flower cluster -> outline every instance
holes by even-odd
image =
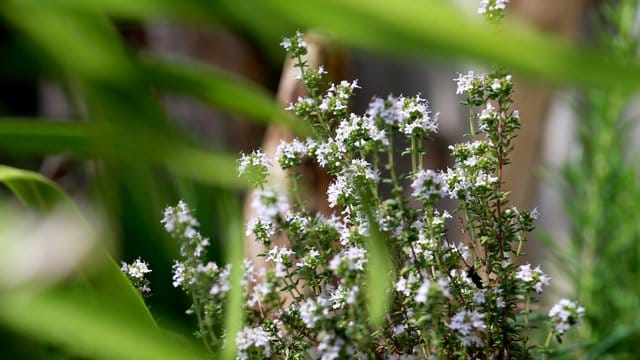
[[[144,296],[149,296],[151,292],[150,285],[150,281],[146,278],[146,274],[153,271],[149,268],[149,264],[139,258],[130,264],[123,262],[121,264],[121,270],[129,279],[135,288]]]
[[[520,121],[517,111],[512,108],[512,78],[498,70],[483,76],[470,72],[457,78],[457,93],[466,97],[461,103],[469,107],[470,140],[450,147],[453,163],[447,170],[428,169],[425,144],[438,130],[437,116],[424,98],[399,96],[372,99],[365,114],[350,113],[349,104],[358,82],[324,83],[325,69],[311,69],[303,58],[307,52],[303,36],[299,33],[281,43],[295,61],[308,94],[289,106],[290,111],[314,125],[313,137],[280,143],[273,164],[260,150],[241,157],[239,173],[253,172],[256,188],[250,203],[256,216],[248,221],[245,233],[265,247],[262,256],[266,267],[256,269],[250,259],[244,263],[245,327],[236,335],[238,359],[303,358],[335,359],[340,358],[531,358],[536,350],[546,354],[549,349],[529,344],[531,306],[551,280],[538,266],[520,265],[524,244],[538,213],[508,206],[508,192],[503,189],[503,174]],[[198,335],[211,350],[223,346],[224,336],[219,326],[229,290],[229,268],[205,261],[208,242],[197,230],[198,223],[183,201],[167,209],[162,223],[179,245],[181,258],[174,265],[174,285],[187,292],[194,301],[190,311],[198,317]],[[294,203],[280,189],[268,186],[271,166],[279,166],[295,179],[303,161],[311,161],[327,171],[332,179],[325,196],[333,214],[312,213],[307,209],[298,188],[290,189]],[[391,265],[388,275],[394,284],[386,293],[389,300],[382,326],[369,321],[368,295],[371,240],[373,233],[383,236]],[[551,310],[552,333],[559,337],[585,312],[579,305],[564,300]],[[441,199],[457,200],[458,206],[453,214],[437,208]],[[411,169],[401,172],[394,164],[403,156],[411,163]],[[447,230],[452,219],[463,227],[459,235],[453,235]],[[487,11],[501,9],[504,1],[487,2]]]
[[[186,203],[182,200],[174,207],[167,207],[161,222],[169,234],[178,242],[180,259],[175,261],[173,267],[173,286],[181,289],[191,297],[193,304],[186,312],[197,316],[199,328],[195,335],[200,338],[210,347],[220,347],[224,341],[222,330],[214,325],[223,317],[226,296],[230,289],[229,281],[230,271],[230,264],[222,268],[213,262],[207,260],[207,248],[210,240],[201,235],[197,229],[199,224]]]
[[[584,308],[576,303],[566,299],[562,299],[550,309],[549,316],[551,319],[555,333],[561,335],[577,324],[580,319],[584,316],[585,310]]]
[[[480,5],[478,9],[478,13],[483,15],[489,20],[494,21],[504,18],[504,11],[506,8],[506,4],[509,3],[509,0],[481,0]]]

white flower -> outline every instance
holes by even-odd
[[[438,280],[438,285],[439,289],[446,298],[451,298],[452,296],[450,292],[449,285],[449,280],[445,277],[440,277]]]
[[[275,277],[284,277],[287,275],[288,271],[287,265],[290,263],[289,257],[295,254],[292,250],[284,247],[280,248],[277,246],[269,250],[267,254],[266,261],[274,263],[276,265],[275,270]]]
[[[308,139],[307,142],[308,153],[315,157],[316,162],[322,167],[336,167],[340,165],[341,158],[341,154],[344,150],[338,143],[330,139],[326,141],[322,142],[317,142],[311,139]]]
[[[185,277],[185,265],[179,261],[175,261],[172,267],[173,273],[172,280],[173,278],[173,283],[172,283],[175,288],[180,287],[184,285]]]
[[[288,50],[291,46],[292,44],[290,39],[288,38],[284,38],[282,42],[279,44],[286,50]]]
[[[122,261],[121,271],[126,274],[130,277],[136,279],[142,279],[146,276],[144,275],[153,271],[149,268],[147,263],[138,258],[132,264],[128,264]]]
[[[532,269],[530,264],[524,264],[526,265],[521,265],[516,273],[515,278],[525,283],[538,293],[541,293],[543,290],[543,286],[548,286],[550,282],[550,277],[543,272],[538,265],[535,269]]]
[[[258,241],[263,243],[267,243],[271,237],[275,235],[275,226],[271,220],[263,217],[254,217],[248,222],[246,232],[246,236],[253,236]]]
[[[480,305],[485,303],[485,290],[481,289],[476,289],[478,290],[474,290],[473,297],[474,304],[475,303]]]
[[[210,289],[209,294],[214,296],[220,294],[225,295],[230,289],[230,285],[229,280],[231,269],[231,265],[229,264],[219,272],[217,280],[213,284]],[[214,265],[216,263],[208,263],[214,266],[215,270],[219,269]]]
[[[236,342],[238,349],[237,359],[248,359],[247,350],[252,347],[262,352],[262,358],[271,358],[271,346],[269,333],[260,326],[256,327],[245,327],[236,335]]]
[[[316,264],[318,260],[319,255],[320,255],[319,251],[316,250],[312,248],[309,252],[308,255],[298,262],[297,265],[299,267],[311,267],[313,268]]]
[[[419,96],[412,98],[404,99],[403,108],[404,112],[408,115],[404,121],[400,124],[401,130],[407,135],[412,135],[417,130],[421,130],[425,134],[437,133],[438,129],[438,114],[431,118],[431,110],[427,101]]]
[[[363,247],[353,246],[346,249],[344,249],[331,260],[329,264],[329,269],[336,271],[346,260],[348,270],[355,271],[364,271],[364,265],[367,261],[366,256],[366,251]]]
[[[561,335],[563,334],[579,321],[584,316],[585,310],[583,306],[579,306],[577,302],[573,302],[567,299],[563,299],[553,306],[549,312],[549,316],[553,323],[555,332]]]
[[[414,299],[416,303],[422,303],[422,304],[426,303],[429,290],[430,286],[430,283],[428,279],[425,279],[419,288],[416,295]]]
[[[283,140],[282,139],[276,151],[275,157],[282,168],[286,169],[300,164],[303,156],[307,155],[307,147],[304,143],[297,139],[295,139],[289,143]]]
[[[273,190],[266,189],[264,190],[256,190],[253,195],[253,199],[251,203],[251,206],[255,211],[257,217],[261,217],[267,219],[273,219],[279,216],[283,216],[289,211],[289,205],[285,196]]]
[[[239,176],[243,174],[248,170],[252,168],[268,169],[272,165],[265,153],[259,150],[254,150],[251,154],[247,155],[245,154],[241,154],[241,158],[238,162],[238,170]]]
[[[444,182],[440,173],[429,169],[427,170],[421,170],[414,175],[414,179],[411,185],[413,191],[412,196],[423,201],[434,200],[443,196],[444,194],[443,187],[444,189]]]
[[[352,196],[354,191],[352,187],[352,182],[349,175],[343,174],[339,174],[335,179],[329,186],[327,192],[327,199],[330,207],[333,208],[335,207],[344,200]]]
[[[476,311],[462,310],[453,317],[448,325],[449,328],[456,331],[461,335],[460,339],[463,345],[467,347],[481,347],[483,344],[482,340],[476,335],[476,332],[484,332],[485,327],[484,318],[484,314]]]
[[[509,0],[481,0],[480,7],[479,5],[478,12],[479,14],[483,14],[491,12],[500,11],[505,9],[506,8],[506,4],[509,3]]]
[[[345,341],[340,337],[323,331],[318,336],[318,343],[317,350],[321,355],[320,360],[334,360],[339,358],[341,349],[345,345]]]
[[[192,216],[191,211],[187,204],[182,200],[180,200],[176,207],[166,207],[164,212],[164,216],[161,222],[164,226],[166,231],[170,233],[174,232],[178,226],[188,229],[197,227],[199,225],[196,219]],[[185,234],[189,233],[191,232],[185,230]]]
[[[474,71],[470,71],[465,75],[459,74],[458,78],[454,79],[457,85],[456,94],[459,95],[470,92],[474,87],[476,82],[480,82],[484,81],[484,75],[475,75]]]
[[[314,328],[316,323],[320,320],[320,316],[318,314],[318,304],[311,298],[309,298],[300,304],[299,310],[299,314],[301,319],[306,326],[310,329]]]

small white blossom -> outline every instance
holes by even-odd
[[[178,287],[180,287],[184,286],[185,278],[185,274],[186,270],[184,264],[178,261],[175,261],[172,267],[173,273],[172,277],[173,281],[172,285],[177,288]]]
[[[440,173],[429,169],[427,170],[421,170],[414,175],[414,179],[411,185],[413,191],[412,196],[422,201],[433,200],[440,198],[444,195],[443,189],[444,187],[444,182]]]
[[[481,0],[480,5],[478,9],[478,13],[480,14],[484,14],[503,10],[506,8],[506,4],[509,3],[509,0]]]
[[[274,219],[278,216],[283,216],[289,211],[289,205],[285,196],[274,190],[264,189],[266,190],[256,190],[253,195],[253,199],[250,206],[255,210],[256,216],[266,219]]]
[[[339,358],[341,349],[345,345],[345,341],[340,337],[323,331],[318,336],[318,343],[317,349],[320,354],[320,360],[334,360]]]
[[[454,79],[457,85],[456,94],[459,95],[471,92],[473,89],[484,81],[484,75],[475,75],[474,71],[470,71],[465,75],[459,74],[458,78]]]
[[[266,261],[276,264],[275,271],[275,277],[286,277],[288,268],[287,266],[290,262],[289,257],[296,254],[292,250],[287,248],[275,246],[275,247],[269,250],[267,254]]]
[[[130,264],[123,262],[121,264],[121,271],[126,274],[130,277],[136,279],[143,279],[147,273],[149,273],[153,270],[149,269],[149,268],[147,263],[139,258]]]
[[[320,319],[320,315],[318,313],[318,304],[312,298],[308,298],[300,304],[299,309],[299,314],[301,319],[306,326],[310,329],[314,328],[316,324]]]
[[[560,335],[564,334],[567,331],[581,319],[584,315],[585,311],[584,307],[579,306],[577,302],[573,302],[567,299],[563,299],[553,306],[549,312],[549,316],[551,319],[556,333]]]
[[[270,241],[271,237],[275,235],[275,226],[271,220],[263,217],[254,217],[248,222],[245,235],[249,237],[253,236],[257,242],[266,243]]]
[[[253,167],[265,168],[266,169],[271,167],[271,163],[265,153],[259,150],[255,150],[250,154],[241,154],[241,158],[238,162],[238,172],[241,176],[244,172]]]
[[[295,138],[292,142],[287,142],[282,139],[276,151],[275,157],[282,168],[285,169],[301,164],[303,155],[304,157],[307,153],[307,148],[306,144]]]
[[[230,284],[229,280],[231,269],[231,265],[229,264],[223,268],[219,273],[217,279],[211,287],[208,294],[215,296],[219,294],[225,295],[230,289]],[[210,262],[209,264],[213,265],[216,272],[218,268],[214,265],[216,264]]]
[[[477,336],[476,332],[484,332],[485,328],[484,318],[484,314],[476,311],[462,310],[453,317],[448,325],[449,328],[456,331],[461,335],[460,339],[464,347],[480,347],[483,345],[483,341]]]
[[[543,290],[543,286],[548,286],[550,282],[550,277],[543,272],[538,265],[535,269],[532,269],[530,264],[524,264],[526,265],[521,265],[515,275],[515,278],[525,283],[538,293],[541,293]]]
[[[191,211],[187,204],[181,199],[176,207],[167,207],[164,212],[164,216],[161,222],[164,226],[167,232],[172,233],[179,227],[189,229],[197,227],[199,225],[196,219],[192,216]]]
[[[247,352],[252,347],[262,353],[262,358],[271,358],[271,345],[269,333],[260,326],[257,327],[245,327],[237,334],[236,341],[238,352],[236,359],[243,360],[249,359]]]
[[[340,253],[333,257],[329,264],[329,269],[336,271],[342,264],[346,262],[348,270],[355,271],[364,271],[364,265],[367,261],[366,256],[366,251],[363,247],[353,246],[347,249],[343,249]]]
[[[419,287],[416,295],[414,299],[416,303],[422,303],[422,304],[426,303],[429,290],[430,286],[430,283],[428,279],[425,279],[422,283],[420,287]]]

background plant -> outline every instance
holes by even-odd
[[[635,289],[637,281],[640,277],[640,231],[636,219],[640,209],[636,200],[639,194],[637,149],[633,140],[634,128],[637,124],[637,110],[630,106],[635,95],[615,87],[609,91],[595,90],[586,91],[575,105],[579,119],[576,156],[563,168],[564,192],[564,203],[571,225],[568,251],[556,250],[563,260],[561,269],[570,272],[577,297],[589,310],[582,333],[583,338],[592,341],[587,353],[590,358],[635,358],[635,340],[640,334],[640,320],[635,310],[640,304],[640,297]],[[638,53],[638,1],[624,0],[602,3],[600,11],[593,13],[593,26],[598,45],[608,56],[635,61]]]

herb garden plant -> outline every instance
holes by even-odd
[[[438,114],[433,112],[428,101],[420,97],[392,96],[373,99],[363,115],[350,112],[350,99],[359,86],[358,81],[326,84],[324,68],[311,68],[305,60],[307,48],[301,32],[281,42],[295,63],[307,94],[288,107],[300,119],[314,125],[313,137],[280,143],[275,160],[258,150],[239,159],[239,172],[257,188],[251,203],[256,215],[246,226],[246,235],[266,247],[262,255],[270,267],[257,269],[249,258],[243,265],[244,325],[237,334],[226,334],[222,323],[229,304],[231,267],[207,261],[208,239],[198,232],[198,224],[185,201],[166,209],[162,224],[179,245],[180,257],[173,266],[173,284],[193,300],[188,312],[198,320],[196,335],[213,354],[235,339],[238,359],[374,358],[387,359],[523,359],[548,356],[553,340],[560,341],[563,334],[579,321],[586,310],[576,303],[564,298],[548,311],[547,322],[534,321],[533,306],[551,280],[539,267],[523,262],[523,246],[534,225],[538,212],[511,207],[502,179],[521,119],[511,100],[513,89],[511,76],[498,68],[486,75],[469,72],[455,79],[462,104],[469,108],[469,141],[450,146],[453,166],[445,171],[430,170],[425,144],[438,130]],[[326,195],[333,215],[307,212],[297,167],[309,158],[333,177]],[[372,269],[389,279],[382,305],[384,313],[380,321],[371,321]],[[139,260],[122,268],[146,294],[150,289],[143,275],[150,270]],[[289,172],[291,188],[287,194],[269,184],[270,168],[277,166]],[[507,1],[482,1],[479,12],[498,21]],[[442,199],[454,199],[458,205],[453,214],[437,208]],[[531,341],[534,327],[545,328],[548,334],[543,344]],[[396,165],[400,157],[410,158],[411,170],[402,174]],[[372,252],[381,250],[388,261],[372,261]],[[448,231],[454,222],[462,224],[459,236]],[[287,239],[287,246],[273,245],[276,237]]]

